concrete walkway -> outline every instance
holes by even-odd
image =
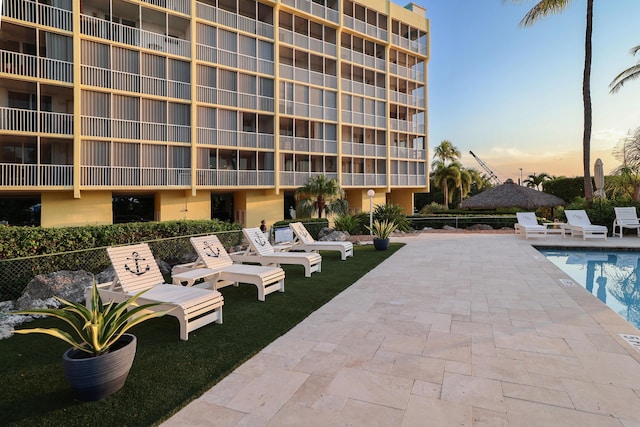
[[[633,237],[585,241],[575,238],[550,237],[547,241],[526,241],[511,234],[425,234],[401,239],[408,245],[225,378],[162,425],[166,427],[177,426],[439,426],[640,426],[640,354],[617,334],[640,335],[637,330],[581,287],[564,287],[558,279],[568,277],[531,247],[531,243],[564,246],[640,246],[640,239]]]

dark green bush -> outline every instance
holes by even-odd
[[[566,178],[557,178],[543,183],[542,185],[545,192],[559,197],[569,204],[577,198],[584,196],[584,179],[581,175],[580,177]]]
[[[407,218],[406,214],[403,212],[403,208],[399,205],[395,204],[385,204],[383,205],[376,205],[373,214],[373,219],[381,222],[383,221],[392,222],[396,225],[398,230],[407,232],[411,229],[411,225]]]
[[[355,235],[361,233],[363,226],[361,222],[362,218],[356,215],[350,215],[342,215],[338,217],[334,220],[334,225],[336,230],[347,232],[352,235]]]

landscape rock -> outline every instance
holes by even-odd
[[[457,230],[457,228],[447,225],[445,225],[441,228],[444,230]]]
[[[493,227],[489,225],[485,224],[475,224],[467,228],[469,230],[493,230]]]
[[[85,301],[85,289],[93,285],[94,277],[92,273],[83,270],[75,271],[64,270],[52,273],[38,275],[28,283],[23,293],[16,301],[16,309],[21,310],[33,308],[58,307],[58,303],[53,297],[59,297],[69,301],[81,303]]]
[[[321,236],[323,237],[319,237],[318,241],[348,241],[351,235],[347,232],[339,231],[329,229],[327,229],[332,231]]]
[[[335,231],[335,230],[329,227],[325,227],[321,228],[318,234],[318,240],[320,240],[325,236],[330,234]]]
[[[111,282],[115,279],[116,275],[114,267],[111,264],[109,267],[95,276],[96,282],[98,284],[106,283]]]

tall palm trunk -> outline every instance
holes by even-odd
[[[587,14],[585,44],[585,58],[583,78],[583,93],[584,115],[583,148],[584,187],[584,192],[587,205],[590,205],[593,199],[593,191],[590,168],[590,145],[592,126],[592,111],[590,87],[591,66],[592,58],[592,36],[593,14],[593,6],[594,0],[587,0]]]
[[[445,209],[447,209],[449,208],[448,203],[449,198],[448,193],[448,185],[446,181],[445,180],[443,187],[444,199],[444,203]]]

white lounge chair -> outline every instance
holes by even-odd
[[[199,279],[204,279],[206,283],[217,289],[230,284],[246,283],[255,285],[258,290],[258,297],[259,301],[265,301],[265,296],[275,291],[284,292],[284,285],[285,273],[283,269],[278,267],[235,264],[216,235],[212,235],[197,237],[193,237],[189,240],[199,256],[193,263],[174,266],[172,272],[174,284],[186,283],[190,287]]]
[[[637,216],[636,207],[614,207],[616,217],[613,223],[613,231],[612,235],[615,237],[618,233],[621,239],[623,235],[624,228],[635,229],[640,238],[640,221]],[[616,234],[616,227],[620,231]]]
[[[107,252],[115,270],[116,278],[114,282],[98,285],[100,296],[105,303],[111,301],[120,302],[144,290],[148,290],[138,301],[142,304],[152,302],[160,302],[164,304],[152,308],[152,310],[165,310],[172,309],[168,314],[178,318],[180,325],[180,339],[187,340],[189,332],[213,322],[222,323],[222,307],[224,303],[223,296],[216,290],[177,286],[164,283],[164,279],[150,249],[147,244],[138,244],[134,245],[107,248]]]
[[[585,211],[586,210],[565,210],[565,214],[567,219],[567,224],[564,226],[566,231],[570,232],[572,236],[582,235],[584,241],[588,238],[600,238],[607,239],[608,230],[606,226],[596,225],[591,223]]]
[[[306,252],[316,252],[320,250],[335,251],[339,251],[341,255],[341,260],[346,260],[348,257],[353,256],[353,244],[350,242],[344,242],[320,241],[316,241],[308,232],[304,225],[300,222],[293,223],[289,223],[289,227],[293,230],[294,236],[294,241],[291,250],[302,250]]]
[[[534,212],[517,212],[516,214],[518,222],[514,226],[516,234],[523,234],[526,240],[530,237],[540,237],[547,238],[547,227],[542,225],[538,224],[537,219]]]
[[[246,262],[251,263],[257,263],[263,265],[274,265],[279,266],[285,264],[292,264],[304,266],[306,277],[310,277],[313,272],[320,272],[322,259],[320,255],[315,253],[276,252],[259,228],[244,228],[243,233],[249,244],[247,251],[229,254],[233,261],[242,263]]]

